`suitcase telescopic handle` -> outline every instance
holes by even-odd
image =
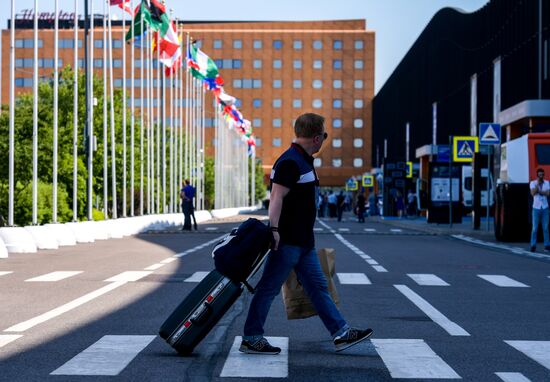
[[[200,325],[204,324],[208,319],[211,315],[213,311],[212,305],[208,302],[205,301],[203,305],[204,307],[203,311],[195,318],[190,319],[190,320],[193,324]]]

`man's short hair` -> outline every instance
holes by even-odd
[[[545,172],[543,168],[538,168],[536,171],[537,174],[540,172],[544,173]]]
[[[296,120],[294,125],[294,129],[296,137],[301,138],[311,138],[323,134],[324,124],[325,119],[323,116],[313,113],[307,113],[299,116]]]

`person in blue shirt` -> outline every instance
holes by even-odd
[[[184,224],[182,230],[186,231],[191,231],[191,218],[193,218],[194,226],[195,231],[198,229],[196,219],[194,213],[194,200],[196,193],[196,189],[190,183],[189,179],[186,179],[182,188],[180,192],[180,197],[182,201],[182,209],[184,216]]]

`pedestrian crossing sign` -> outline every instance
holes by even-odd
[[[374,179],[372,175],[363,175],[362,181],[363,187],[373,187],[374,185]]]
[[[458,162],[472,162],[474,153],[478,152],[479,144],[478,137],[470,136],[454,136],[453,139],[453,161]]]
[[[500,144],[501,126],[500,124],[492,123],[480,123],[479,128],[480,144],[487,145]]]
[[[358,190],[358,183],[357,181],[353,179],[349,179],[346,183],[346,190],[349,191],[354,191]]]
[[[413,176],[413,163],[409,161],[407,162],[406,163],[406,178],[412,178]]]

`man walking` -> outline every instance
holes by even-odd
[[[544,179],[544,170],[540,167],[537,171],[537,179],[530,182],[531,195],[533,196],[532,221],[532,228],[530,250],[532,252],[536,252],[537,234],[539,223],[542,223],[542,227],[544,239],[544,247],[545,251],[550,251],[550,244],[548,228],[549,226],[549,206],[547,197],[550,195],[550,182]]]
[[[191,231],[191,217],[193,218],[194,224],[194,229],[197,230],[197,226],[196,219],[194,213],[194,200],[196,191],[194,187],[190,183],[190,182],[187,178],[184,182],[183,187],[180,192],[180,197],[182,200],[182,210],[184,214],[184,224],[182,230]]]
[[[259,354],[278,354],[282,349],[270,345],[264,336],[264,325],[273,300],[278,293],[289,274],[290,270],[294,269],[324,325],[332,336],[336,351],[341,351],[371,336],[373,331],[351,328],[344,319],[332,300],[328,291],[327,281],[321,269],[314,245],[313,227],[316,219],[316,205],[319,182],[313,164],[312,154],[317,153],[328,136],[324,128],[324,118],[318,114],[309,113],[299,116],[294,125],[296,140],[276,161],[271,172],[271,191],[269,211],[269,219],[274,241],[273,248],[267,259],[262,276],[251,302],[244,328],[244,336],[239,350],[244,353]]]

